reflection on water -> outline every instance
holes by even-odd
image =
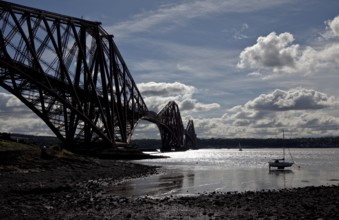
[[[269,174],[278,176],[282,176],[284,177],[287,175],[285,174],[290,174],[294,172],[291,170],[281,170],[279,169],[275,170],[269,169]]]
[[[184,176],[182,175],[175,175],[173,176],[160,176],[158,181],[159,183],[158,188],[162,189],[161,191],[165,192],[164,193],[168,191],[171,191],[177,188],[182,188],[183,184],[183,180]]]
[[[168,173],[155,175],[145,178],[136,179],[128,181],[113,187],[109,193],[117,195],[126,196],[130,196],[153,195],[159,195],[176,194],[178,189],[182,189],[188,187],[194,187],[194,173],[188,174],[183,174],[179,172],[172,173]]]
[[[275,175],[275,176],[279,183],[279,181],[282,181],[283,183],[283,188],[293,187],[292,186],[292,184],[288,181],[292,178],[288,178],[291,177],[287,175],[292,175],[295,173],[291,170],[278,170],[280,169],[274,170],[270,169],[269,172],[270,175]]]
[[[128,181],[111,189],[110,193],[119,195],[130,196],[150,195],[155,196],[159,196],[177,194],[183,195],[217,191],[225,192],[232,191],[241,191],[269,189],[277,189],[315,185],[327,185],[338,184],[339,180],[339,175],[337,171],[339,167],[339,149],[291,149],[296,164],[289,170],[273,170],[269,171],[267,162],[272,158],[280,156],[281,151],[277,149],[246,149],[240,152],[238,150],[226,149],[205,149],[192,151],[167,153],[163,155],[171,157],[166,159],[144,160],[137,162],[143,164],[161,166],[166,170],[159,174],[144,178]]]

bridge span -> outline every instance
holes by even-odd
[[[17,97],[39,117],[40,117],[60,140],[65,148],[71,149],[77,146],[105,146],[115,148],[122,145],[128,145],[139,120],[149,120],[158,126],[161,135],[163,151],[176,150],[183,150],[196,147],[196,136],[192,119],[189,121],[186,129],[184,129],[178,106],[175,102],[170,102],[158,113],[149,111],[115,42],[112,35],[108,33],[102,28],[100,23],[63,15],[7,2],[0,0],[0,86]]]

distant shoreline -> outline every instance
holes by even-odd
[[[339,148],[339,137],[319,137],[315,138],[285,138],[287,139],[277,138],[260,139],[254,138],[212,138],[206,139],[202,138],[198,138],[197,143],[197,149],[218,149],[220,148],[239,149],[239,142],[243,148],[280,148],[283,146],[290,148]],[[42,146],[47,145],[60,144],[60,141],[56,137],[50,136],[39,136],[19,134],[0,133],[0,137],[5,134],[5,136],[9,134],[11,138],[26,143],[30,143]],[[134,148],[139,149],[146,151],[154,151],[161,148],[162,144],[161,139],[139,139],[133,140],[133,138],[129,146]]]
[[[290,148],[339,148],[339,137],[322,137],[320,138],[306,138],[284,139],[280,138],[272,139],[266,139],[244,138],[235,138],[231,139],[223,138],[198,139],[197,144],[197,148],[200,149],[224,148],[237,149],[239,148],[239,142],[243,148],[281,148],[284,146]],[[161,140],[151,139],[139,139],[132,141],[132,146],[143,149],[160,149],[161,145]]]

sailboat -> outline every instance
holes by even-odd
[[[283,158],[279,159],[273,159],[267,163],[269,163],[269,169],[271,169],[271,167],[274,167],[280,170],[282,170],[286,168],[287,167],[291,167],[294,163],[292,156],[291,155],[292,161],[292,162],[285,161],[285,148],[283,145]],[[283,141],[284,139],[284,129],[283,131]]]

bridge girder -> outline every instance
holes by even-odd
[[[62,142],[65,146],[70,147],[75,144],[88,144],[101,142],[114,147],[118,142],[127,143],[138,120],[148,112],[147,107],[118,49],[113,40],[113,36],[108,34],[99,23],[53,13],[6,2],[0,0],[0,85],[17,97],[42,119]]]
[[[179,150],[184,149],[184,129],[178,105],[173,101],[171,101],[158,113],[158,117],[159,119],[161,124],[166,125],[164,126],[159,126],[162,142],[162,151],[164,151]]]
[[[185,148],[190,149],[197,149],[197,139],[194,126],[193,120],[189,120],[187,126],[185,130],[185,135],[184,144]]]

